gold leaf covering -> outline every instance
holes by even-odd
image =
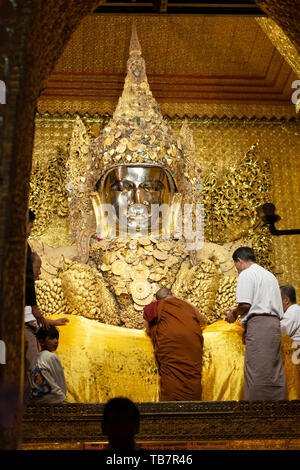
[[[158,401],[158,375],[151,341],[142,330],[120,328],[113,326],[101,324],[80,316],[69,316],[70,323],[66,326],[59,328],[60,334],[60,341],[57,353],[61,359],[65,372],[68,391],[67,397],[68,401],[87,403],[105,402],[110,398],[121,395],[126,396],[137,402],[145,402]],[[238,324],[230,325],[224,321],[218,321],[204,329],[203,370],[202,377],[203,401],[235,400],[243,400],[243,388],[244,348],[241,337],[243,329]],[[283,336],[282,341],[284,365],[288,388],[288,400],[300,399],[299,366],[292,365],[291,358],[293,351],[290,338]],[[50,318],[57,318],[56,314]]]
[[[81,263],[71,262],[66,260],[64,269],[60,276],[62,289],[67,302],[70,313],[83,315],[88,318],[92,318],[104,323],[108,323],[112,325],[119,325],[119,319],[118,310],[116,302],[113,296],[107,288],[101,274],[94,268]]]

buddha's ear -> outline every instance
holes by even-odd
[[[171,202],[167,219],[165,225],[162,229],[162,235],[172,238],[182,238],[182,200],[183,198],[181,193],[176,192],[173,196]]]
[[[96,222],[96,233],[98,237],[102,238],[115,237],[116,235],[116,226],[117,222],[116,219],[116,215],[114,207],[110,204],[106,204],[101,201],[101,198],[98,192],[92,192],[91,195],[92,203],[94,211]]]
[[[172,197],[171,204],[172,205],[178,204],[181,205],[182,203],[183,196],[182,193],[178,192],[175,192]]]
[[[102,211],[103,213],[101,206],[101,200],[100,196],[98,192],[92,192],[91,195],[91,199],[95,217],[96,223],[96,232],[98,233],[100,230],[102,218]]]

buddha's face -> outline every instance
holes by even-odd
[[[98,186],[98,192],[102,204],[113,206],[116,214],[117,222],[117,227],[121,232],[126,228],[127,233],[134,233],[149,234],[151,229],[154,227],[159,230],[161,229],[161,213],[157,209],[161,204],[170,205],[175,191],[175,185],[170,175],[162,168],[155,166],[132,166],[120,165],[109,170],[100,182]]]

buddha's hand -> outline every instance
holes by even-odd
[[[237,307],[231,307],[226,309],[225,309],[223,313],[224,314],[226,318],[224,319],[229,323],[234,323],[236,319],[236,314],[235,316],[236,308]]]

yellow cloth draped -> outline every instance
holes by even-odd
[[[57,353],[61,360],[64,368],[68,391],[67,401],[77,403],[87,403],[104,402],[115,396],[125,396],[137,402],[142,401],[147,402],[158,401],[158,392],[159,380],[152,345],[144,330],[134,330],[106,325],[79,316],[65,315],[71,321],[65,326],[59,327],[60,337]],[[229,324],[224,321],[218,321],[206,328],[203,333],[204,340],[202,382],[202,401],[243,400],[244,376],[244,353],[245,347],[242,342],[242,327],[237,324]],[[292,363],[292,356],[296,349],[291,348],[292,343],[291,339],[282,335],[282,348],[289,400],[300,399],[300,367]],[[57,319],[58,315],[54,315],[48,318]]]

